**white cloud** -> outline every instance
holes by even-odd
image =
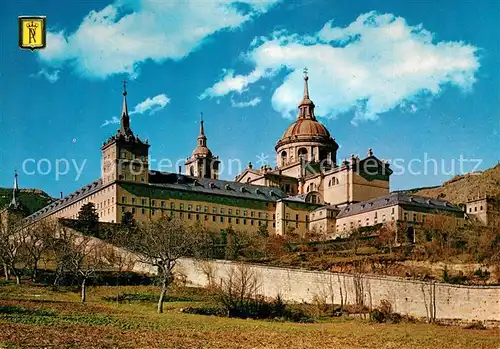
[[[476,80],[475,75],[480,66],[476,47],[460,42],[436,42],[432,34],[419,25],[410,27],[403,18],[388,14],[371,12],[361,15],[346,28],[334,27],[331,21],[326,23],[323,28],[313,35],[302,36],[281,31],[275,33],[269,38],[255,38],[244,57],[255,65],[254,71],[247,75],[239,75],[230,70],[225,71],[223,78],[203,93],[202,97],[220,97],[234,92],[241,93],[263,78],[274,76],[285,68],[287,73],[282,84],[273,92],[272,101],[273,108],[286,116],[296,112],[296,106],[302,96],[302,70],[304,66],[309,67],[311,97],[318,106],[317,115],[331,117],[350,111],[354,112],[353,124],[363,120],[373,120],[383,113],[403,105],[412,107],[406,109],[415,113],[419,108],[418,104],[440,94],[445,85],[453,85],[465,91],[470,90]]]
[[[90,78],[105,78],[110,75],[124,73],[134,76],[138,74],[140,64],[150,60],[159,63],[167,59],[180,60],[201,45],[207,37],[223,29],[235,29],[247,21],[267,11],[280,0],[212,0],[201,3],[197,0],[179,0],[161,1],[131,0],[123,1],[118,0],[99,11],[91,11],[83,20],[75,32],[69,33],[62,31],[47,33],[47,48],[38,52],[43,63],[51,66],[58,67],[68,64],[81,75]],[[242,6],[246,8],[244,12]]]
[[[164,108],[170,102],[170,98],[169,98],[164,94],[160,94],[156,96],[145,100],[136,105],[134,109],[130,113],[130,115],[137,114],[143,114],[147,112],[151,115],[160,110]]]
[[[233,70],[224,70],[225,75],[223,79],[204,91],[199,97],[199,99],[204,99],[208,97],[222,96],[234,91],[240,93],[240,94],[246,90],[247,86],[254,83],[266,75],[264,73],[256,70],[245,76],[243,75],[239,75],[235,76]]]
[[[116,117],[112,117],[112,119],[106,120],[105,121],[101,126],[102,127],[100,128],[105,127],[112,124],[119,124],[120,122],[120,118]]]
[[[149,97],[144,100],[136,105],[133,110],[129,112],[129,115],[140,114],[146,114],[151,115],[160,110],[164,109],[169,102],[170,104],[170,99],[164,94],[160,94],[151,98]],[[105,121],[100,127],[103,127],[114,124],[119,124],[121,119],[115,116],[110,119]]]
[[[261,99],[258,97],[256,97],[252,99],[247,101],[241,102],[236,102],[232,99],[231,98],[231,103],[232,107],[240,108],[251,107],[255,106],[261,102]]]
[[[60,70],[56,69],[49,71],[48,69],[42,68],[35,74],[30,74],[30,77],[35,78],[43,77],[47,79],[50,83],[54,83],[59,80],[59,76]]]

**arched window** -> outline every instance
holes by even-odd
[[[190,168],[190,175],[193,176],[194,176],[194,170],[192,166]]]
[[[287,159],[287,153],[286,151],[282,151],[281,154],[281,158],[282,164],[285,164]]]
[[[332,184],[332,180],[329,180],[328,185],[329,188]]]
[[[300,148],[298,151],[298,155],[299,159],[302,159],[307,160],[307,153],[308,153],[306,148]]]

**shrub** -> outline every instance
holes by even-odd
[[[487,329],[485,325],[480,321],[476,322],[473,322],[470,324],[464,327],[465,329],[480,330],[485,330]]]
[[[388,300],[382,300],[380,306],[373,311],[370,315],[371,320],[378,323],[398,323],[402,321],[402,316],[396,313],[392,313],[392,306]]]
[[[478,278],[479,280],[483,281],[487,281],[490,277],[490,272],[487,270],[483,270],[480,268],[478,268],[478,269],[474,271],[474,276]]]
[[[216,306],[200,306],[198,307],[189,307],[181,309],[181,312],[189,314],[204,315],[208,315],[223,316],[225,315],[224,310]]]
[[[442,280],[444,283],[457,284],[466,284],[469,280],[469,278],[463,274],[464,273],[460,271],[458,275],[453,275],[455,276],[450,275],[446,266],[443,270]]]

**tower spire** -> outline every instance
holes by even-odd
[[[304,77],[304,91],[303,98],[299,105],[299,108],[298,119],[309,119],[316,120],[314,113],[314,109],[315,105],[314,104],[310,98],[309,93],[308,80],[309,80],[307,67],[303,69]]]
[[[308,75],[308,70],[306,66],[303,70],[304,76],[304,94],[303,98],[305,99],[309,99],[309,95],[308,80],[309,79],[307,73]]]
[[[126,80],[123,80],[123,93],[122,91],[123,96],[122,113],[121,112],[120,126],[119,133],[124,136],[128,136],[133,135],[133,134],[130,128],[130,120],[128,112],[127,101],[126,97],[127,95],[126,84]]]
[[[204,123],[203,116],[203,112],[200,112],[200,136],[205,136],[204,129]]]
[[[9,209],[10,208],[16,209],[19,208],[19,203],[18,194],[19,190],[18,181],[18,176],[17,171],[14,171],[14,186],[13,188],[12,199],[9,205]]]
[[[198,146],[205,147],[206,147],[207,142],[207,137],[205,136],[204,127],[203,112],[201,112],[200,115],[200,133],[197,139],[198,139]]]

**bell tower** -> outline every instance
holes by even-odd
[[[214,156],[207,146],[207,137],[205,136],[203,114],[201,112],[200,123],[200,132],[197,138],[197,146],[193,151],[191,157],[186,159],[185,164],[185,174],[187,175],[204,178],[218,179],[219,175],[218,171],[220,162],[218,157]]]
[[[147,140],[143,142],[138,136],[134,135],[130,127],[130,117],[128,113],[127,100],[126,80],[123,83],[123,99],[121,116],[120,121],[120,127],[115,134],[106,140],[101,147],[102,155],[101,177],[104,185],[105,184],[118,180],[141,183],[148,183],[149,163],[149,145]]]

